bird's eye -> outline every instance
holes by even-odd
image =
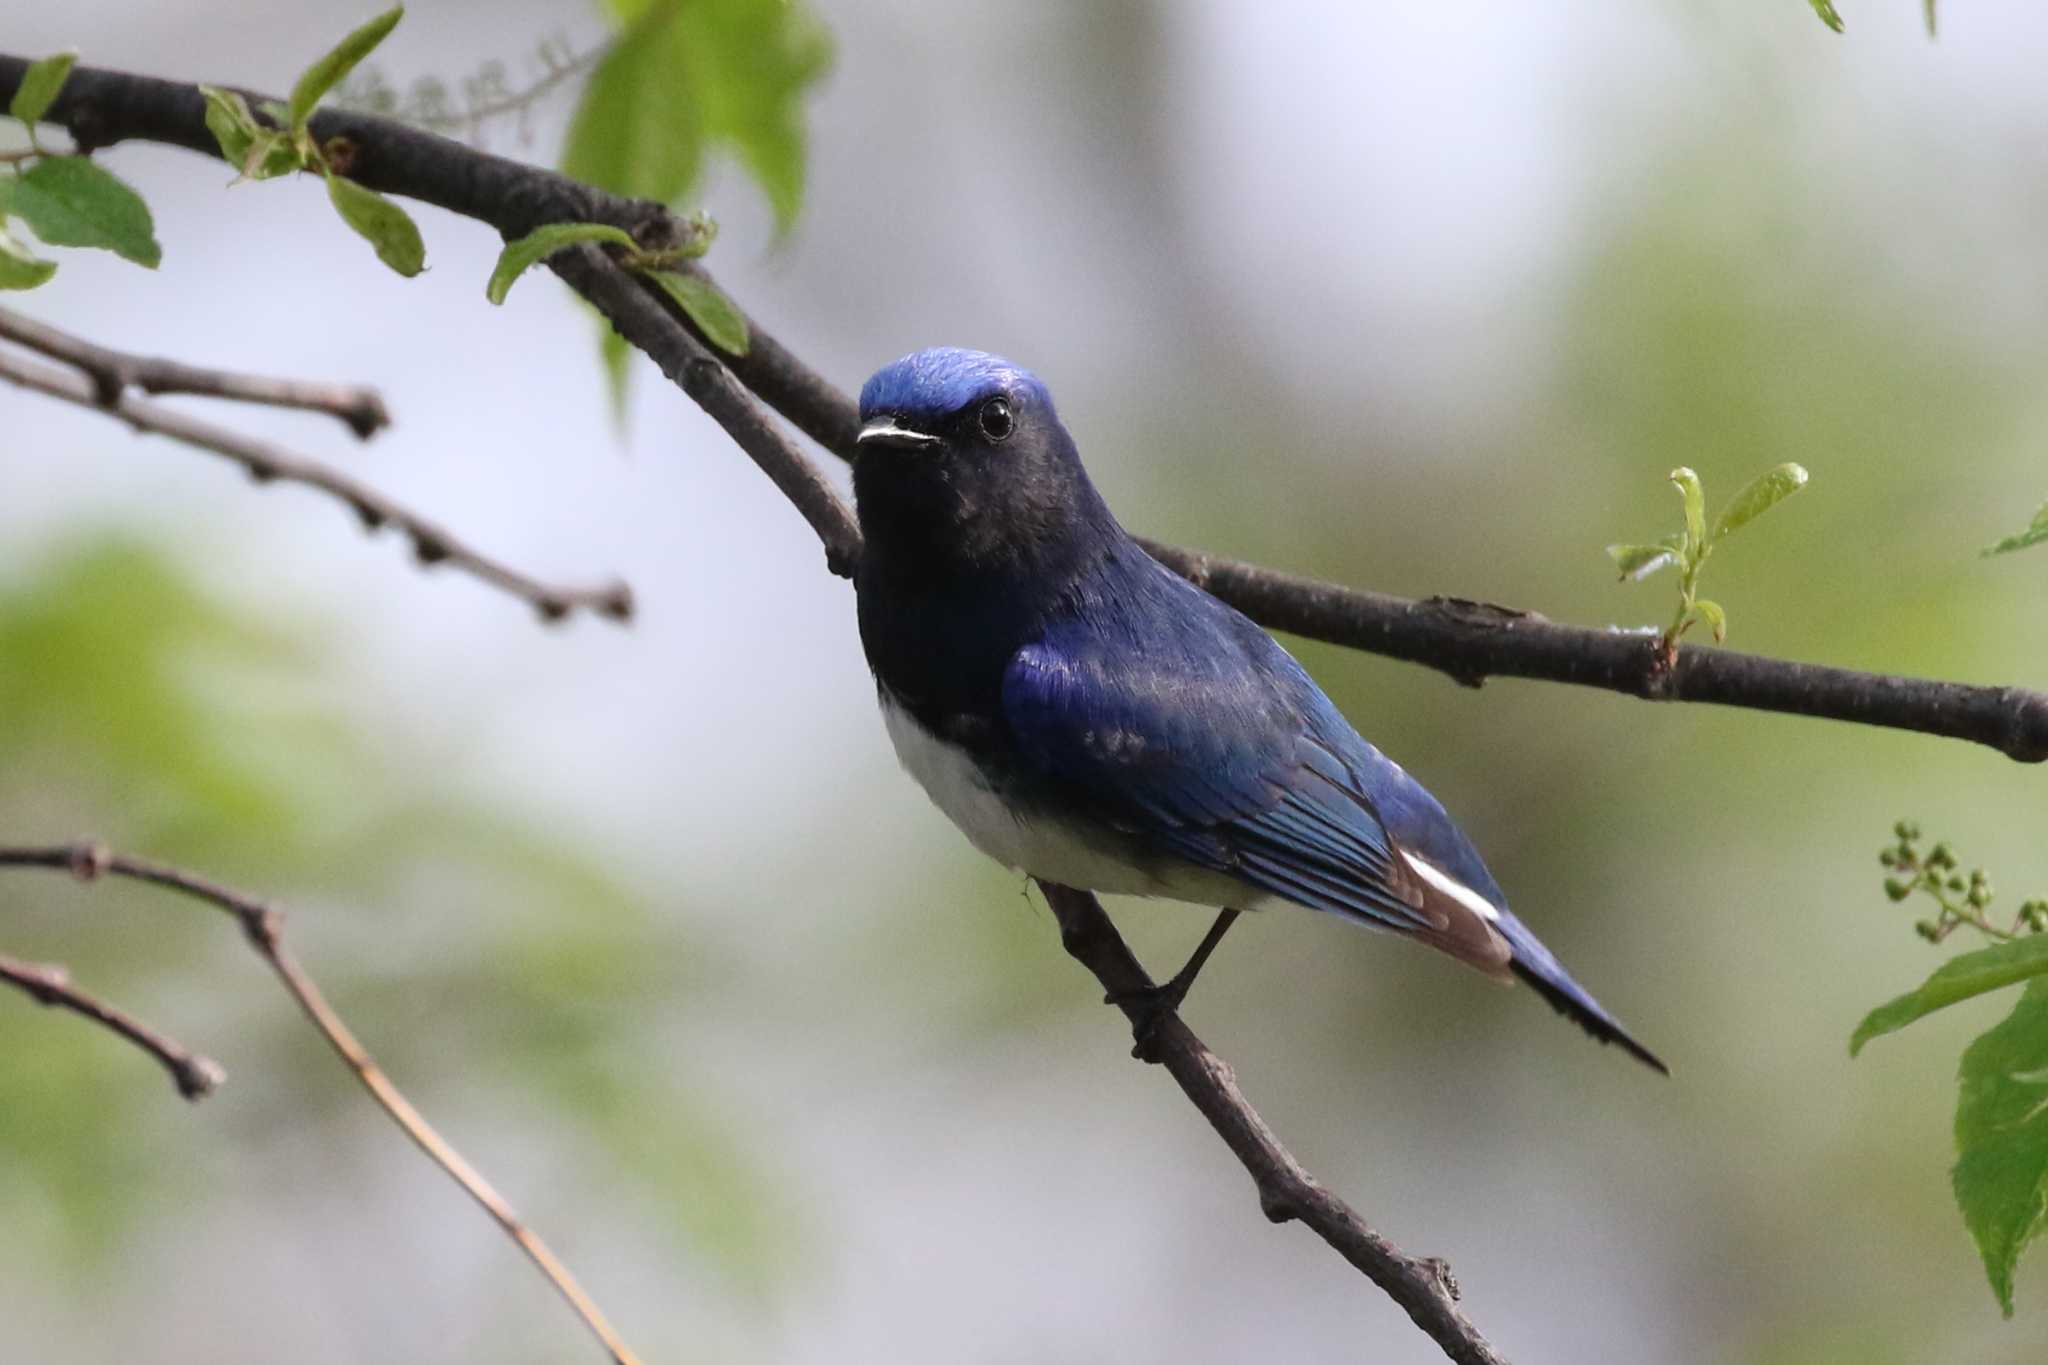
[[[1013,430],[1014,422],[1009,402],[1005,398],[995,397],[983,404],[978,413],[978,423],[983,434],[992,442],[999,442],[1007,438]]]

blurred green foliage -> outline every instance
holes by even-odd
[[[780,232],[788,232],[801,209],[806,165],[805,97],[831,65],[831,38],[803,0],[605,0],[623,29],[584,89],[559,163],[566,174],[621,194],[677,205],[695,189],[710,151],[728,149],[765,192]],[[599,342],[616,412],[623,412],[629,346],[611,328],[604,327]],[[735,344],[732,327],[706,330],[728,351],[744,351],[743,324]]]
[[[194,587],[166,554],[116,536],[81,536],[0,595],[0,841],[46,843],[91,831],[120,848],[186,864],[283,901],[295,911],[287,935],[399,1084],[429,1115],[478,1086],[522,1104],[515,1125],[554,1132],[561,1160],[601,1167],[653,1225],[757,1293],[773,1287],[788,1267],[795,1225],[738,1141],[732,1100],[672,1064],[653,1074],[641,1064],[650,1030],[689,1028],[689,1002],[715,980],[715,960],[674,915],[649,916],[640,898],[564,840],[387,763],[390,742],[318,698],[325,661],[314,630],[247,620]],[[60,878],[17,872],[0,880],[0,911],[47,956],[67,961],[80,978],[223,1059],[231,1079],[205,1106],[183,1113],[143,1060],[107,1035],[5,995],[0,1004],[9,1042],[0,1057],[0,1203],[44,1212],[53,1243],[89,1264],[141,1225],[218,1194],[233,1173],[203,1159],[217,1126],[253,1105],[288,1104],[292,1129],[341,1133],[363,1123],[370,1107],[222,919],[144,889],[72,886]],[[392,1132],[378,1150],[392,1163],[421,1160]]]

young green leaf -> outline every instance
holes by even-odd
[[[593,223],[555,223],[545,225],[504,246],[487,284],[487,299],[494,304],[502,304],[514,282],[525,271],[560,249],[580,242],[595,241],[608,243],[632,249],[636,244],[630,234],[613,225]]]
[[[154,268],[161,260],[161,249],[153,235],[153,222],[147,205],[133,189],[85,156],[43,156],[21,173],[11,195],[11,211],[28,223],[40,239],[52,245],[93,247],[110,250],[145,267]]]
[[[2048,1228],[2048,979],[2036,979],[2028,987],[2010,1015],[1967,1047],[1960,1066],[1960,1088],[1955,1127],[1958,1159],[1952,1171],[1952,1186],[1961,1213],[1983,1259],[1990,1283],[2007,1318],[2013,1315],[2013,1275],[2019,1259],[2030,1242]]]
[[[1711,540],[1716,542],[1748,523],[1806,485],[1809,475],[1800,464],[1788,462],[1759,475],[1735,495],[1725,507],[1713,527]]]
[[[206,102],[205,124],[215,138],[224,159],[239,168],[244,166],[252,144],[261,130],[242,96],[234,91],[215,86],[201,85],[200,90]]]
[[[1614,561],[1621,579],[1639,581],[1660,570],[1677,562],[1677,556],[1669,546],[1630,544],[1607,545],[1606,552]]]
[[[424,267],[424,247],[417,225],[399,205],[372,190],[329,171],[326,178],[330,200],[344,221],[373,246],[379,259],[401,275],[410,277],[418,274]]]
[[[1871,1011],[1857,1027],[1850,1041],[1850,1055],[1855,1056],[1869,1040],[1898,1030],[1935,1011],[1986,992],[2048,974],[2048,935],[2032,935],[1954,957],[1936,970],[1920,987]]]
[[[2028,527],[2020,532],[2006,537],[1982,550],[1981,555],[1986,558],[2026,548],[2048,539],[2048,503],[2044,503],[2034,516]]]
[[[1669,478],[1678,488],[1683,499],[1688,545],[1695,553],[1706,545],[1705,532],[1704,494],[1702,485],[1696,473],[1688,467],[1679,467],[1671,472]]]
[[[1844,25],[1831,0],[1809,0],[1810,5],[1821,20],[1832,30],[1839,33],[1844,31]]]
[[[675,301],[711,342],[721,349],[736,356],[745,356],[749,346],[749,333],[744,315],[715,285],[703,277],[667,271],[656,271],[649,274]]]
[[[6,230],[4,221],[0,221],[0,289],[17,290],[34,288],[51,278],[57,268],[55,263],[35,257],[24,244]]]
[[[66,51],[33,62],[26,70],[9,105],[9,114],[25,124],[33,125],[41,119],[60,92],[79,54],[74,51]]]
[[[1724,609],[1714,600],[1700,598],[1694,602],[1693,609],[1700,619],[1708,625],[1717,643],[1725,641],[1727,620]]]
[[[398,5],[359,27],[304,72],[294,86],[288,105],[290,130],[295,134],[303,132],[310,114],[323,96],[350,73],[356,65],[383,41],[404,16],[404,6]]]

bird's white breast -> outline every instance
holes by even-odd
[[[1143,866],[1114,854],[1103,831],[1089,838],[1067,819],[1019,810],[992,788],[976,761],[962,748],[930,732],[884,691],[880,700],[885,724],[901,764],[978,850],[1009,868],[1070,887],[1113,893],[1169,897],[1201,904],[1247,908],[1265,899],[1250,888],[1215,873],[1184,864]]]

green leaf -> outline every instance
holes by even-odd
[[[543,226],[504,247],[487,284],[487,299],[494,304],[502,304],[512,285],[522,273],[558,250],[580,242],[600,241],[632,249],[637,245],[631,235],[616,226],[594,223],[556,223]]]
[[[2004,538],[1980,551],[1983,557],[1989,557],[2026,548],[2048,539],[2048,503],[2044,503],[2034,516],[2028,527],[2022,531]]]
[[[0,221],[0,289],[17,290],[33,288],[47,281],[57,271],[56,263],[35,257],[17,238],[7,231],[4,221]]]
[[[806,152],[804,97],[830,65],[830,40],[803,0],[609,0],[610,7],[628,28],[590,82],[574,122],[562,169],[615,191],[673,203],[690,191],[708,148],[721,147],[731,151],[765,192],[780,231],[788,231],[802,205]]]
[[[33,62],[27,69],[9,105],[9,114],[24,123],[32,125],[39,121],[60,92],[79,54],[74,51],[66,51]]]
[[[605,377],[610,408],[615,427],[621,435],[625,432],[630,384],[630,363],[634,349],[607,321],[603,321],[600,342],[600,358]]]
[[[1763,473],[1739,491],[1724,508],[1712,531],[1712,541],[1716,542],[1764,513],[1806,485],[1809,475],[1800,464],[1788,462]]]
[[[1726,615],[1724,609],[1715,601],[1702,598],[1696,600],[1693,607],[1694,614],[1709,626],[1717,643],[1723,642],[1726,637]]]
[[[110,250],[145,267],[154,268],[161,260],[161,249],[153,235],[153,222],[147,205],[133,189],[85,156],[43,156],[21,173],[12,193],[11,211],[28,223],[38,237],[50,245],[91,247]]]
[[[362,185],[330,172],[325,175],[330,199],[344,221],[374,246],[378,258],[402,276],[412,277],[424,268],[424,247],[417,225],[399,205]]]
[[[1857,1027],[1849,1043],[1852,1057],[1872,1038],[1894,1032],[1941,1008],[1992,990],[2048,974],[2048,935],[2034,935],[1960,955],[1943,964],[1920,987],[1873,1010]]]
[[[1951,1184],[1963,1219],[1980,1251],[1992,1287],[2007,1318],[2013,1315],[2013,1274],[2025,1247],[2048,1227],[2048,979],[2037,979],[2030,984],[2009,1017],[1971,1043],[1962,1057],[1955,1129],[1958,1155]]]
[[[1695,553],[1706,545],[1703,487],[1696,473],[1688,467],[1679,467],[1671,472],[1669,478],[1678,488],[1683,499],[1688,547]]]
[[[1831,0],[1809,0],[1810,5],[1818,16],[1829,28],[1838,33],[1844,32],[1844,25]]]
[[[1668,546],[1631,544],[1622,543],[1606,546],[1606,552],[1614,561],[1622,579],[1639,581],[1658,571],[1677,562],[1677,555]]]
[[[1937,0],[1924,0],[1924,14],[1926,29],[1929,39],[1937,37]]]
[[[657,271],[648,273],[678,304],[686,314],[715,346],[735,356],[745,356],[749,346],[749,333],[744,315],[716,285],[700,276],[667,271]]]
[[[701,102],[691,85],[693,64],[683,49],[679,5],[659,4],[627,27],[591,76],[573,117],[562,159],[563,173],[619,194],[673,203],[693,188],[700,170],[705,138]]]
[[[350,73],[356,65],[383,41],[403,17],[405,8],[400,4],[360,26],[305,71],[294,85],[289,102],[289,127],[293,133],[303,132],[310,114],[323,96]]]
[[[247,160],[252,144],[263,130],[256,121],[242,96],[237,92],[216,86],[200,85],[200,90],[206,102],[205,122],[220,148],[223,159],[241,169]]]

